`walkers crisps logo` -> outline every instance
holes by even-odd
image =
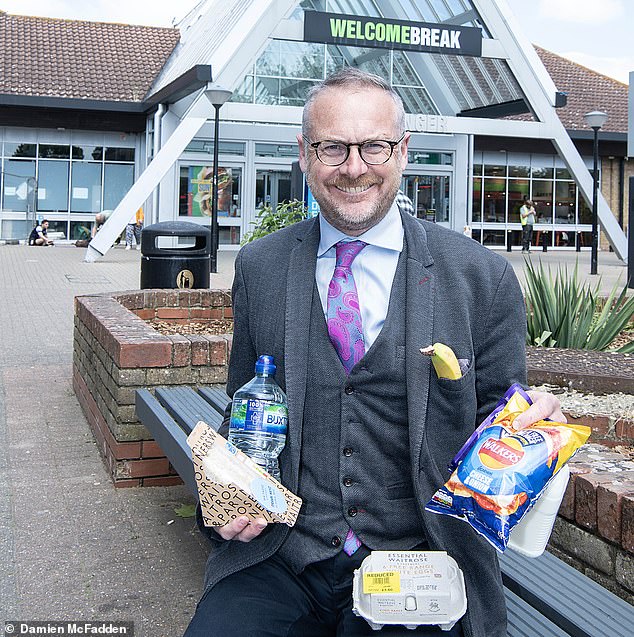
[[[383,48],[481,57],[482,49],[482,34],[479,28],[418,22],[410,22],[391,19],[328,13],[315,11],[306,11],[304,15],[304,41],[311,42],[330,43],[348,46]]]

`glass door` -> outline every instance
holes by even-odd
[[[418,174],[416,175],[404,175],[401,188],[413,202],[416,217],[438,223],[449,224],[450,218],[451,174]]]
[[[290,170],[271,169],[256,169],[256,185],[255,200],[256,212],[266,205],[270,205],[274,210],[278,203],[288,202],[290,200],[291,184],[291,174]]]

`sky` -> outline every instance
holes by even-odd
[[[626,83],[629,79],[629,72],[634,70],[634,19],[633,0],[506,0],[528,38],[533,43],[594,70]],[[182,0],[177,3],[161,0],[0,0],[0,10],[15,14],[68,18],[170,27],[197,4],[199,0]]]

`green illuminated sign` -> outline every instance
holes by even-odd
[[[326,43],[348,46],[384,48],[479,57],[482,51],[482,36],[480,28],[419,22],[412,22],[382,18],[329,13],[314,11],[306,11],[304,15],[304,41]]]

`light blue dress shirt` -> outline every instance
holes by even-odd
[[[319,219],[321,236],[317,252],[316,281],[324,313],[326,317],[328,287],[334,271],[336,259],[335,244],[343,240],[360,240],[368,244],[353,261],[352,270],[358,294],[366,351],[371,347],[383,327],[387,314],[391,290],[400,254],[403,248],[404,232],[398,207],[395,202],[386,215],[380,222],[359,237],[350,237],[335,228],[320,215]]]

